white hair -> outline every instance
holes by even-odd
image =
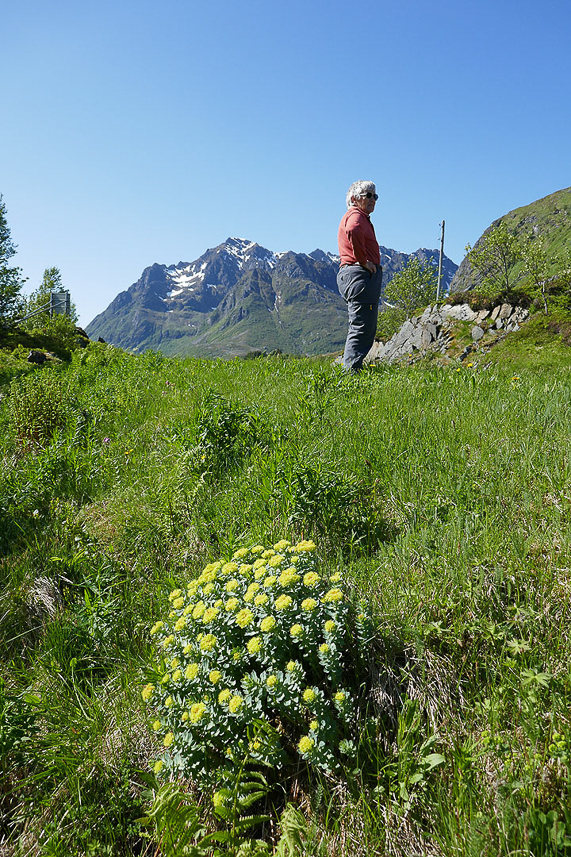
[[[346,198],[347,207],[349,208],[353,203],[353,198],[365,196],[367,192],[375,193],[376,189],[374,182],[370,181],[361,180],[353,183],[350,187],[347,193]]]

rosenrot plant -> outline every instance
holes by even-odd
[[[152,762],[155,772],[181,772],[202,784],[223,787],[217,794],[219,801],[247,760],[248,764],[279,768],[302,758],[323,772],[339,771],[344,757],[353,755],[360,662],[364,663],[373,624],[367,612],[354,610],[339,573],[328,577],[318,573],[314,542],[302,541],[294,546],[284,540],[267,549],[260,545],[235,551],[231,561],[210,563],[186,589],[176,589],[170,594],[171,610],[167,618],[156,622],[150,630],[156,644],[157,661],[142,696],[154,711],[152,728],[163,737],[164,755]]]

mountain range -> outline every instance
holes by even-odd
[[[230,357],[244,355],[252,350],[271,351],[278,349],[286,353],[312,355],[332,352],[343,348],[347,327],[346,305],[338,292],[336,282],[339,258],[320,249],[308,254],[290,252],[275,253],[249,240],[229,238],[193,262],[168,265],[155,263],[145,268],[139,280],[120,294],[86,328],[91,339],[100,337],[115,345],[137,353],[150,349],[158,350],[168,356]],[[421,248],[411,255],[380,246],[385,285],[414,255],[424,262],[438,263],[438,251]],[[443,255],[443,289],[449,287],[458,266]]]

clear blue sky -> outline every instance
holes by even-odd
[[[46,267],[58,266],[85,325],[151,264],[190,261],[231,236],[251,239],[274,251],[336,250],[336,233],[348,184],[359,178],[374,180],[381,195],[373,218],[380,244],[405,252],[438,245],[440,220],[446,219],[446,253],[459,264],[467,242],[473,243],[494,218],[571,184],[571,75],[569,70],[570,0],[434,0],[291,0],[282,4],[266,0],[112,0],[20,0],[3,6],[0,40],[0,67],[3,83],[0,136],[0,184],[17,253],[13,261],[29,279],[25,290],[36,288]]]

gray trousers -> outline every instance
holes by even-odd
[[[347,304],[348,310],[349,325],[343,358],[343,366],[346,371],[359,371],[362,367],[363,361],[374,341],[377,326],[378,310],[382,284],[382,269],[379,265],[375,274],[371,274],[368,270],[359,265],[347,265],[340,268],[337,278],[338,289]]]

